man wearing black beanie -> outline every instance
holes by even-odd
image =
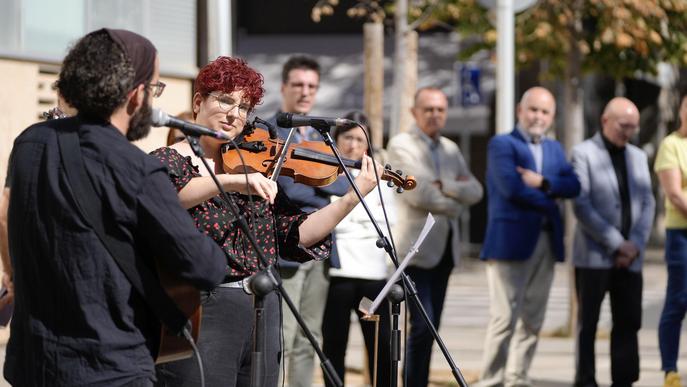
[[[4,366],[4,377],[15,386],[152,386],[155,380],[154,363],[160,333],[157,312],[129,275],[154,266],[152,256],[160,257],[157,262],[198,289],[213,289],[224,277],[224,255],[214,242],[196,230],[192,220],[181,206],[160,162],[129,143],[149,133],[152,98],[160,95],[165,85],[159,81],[159,63],[155,47],[145,38],[130,31],[102,29],[88,34],[78,41],[64,60],[57,84],[61,97],[78,111],[78,116],[39,123],[28,128],[15,140],[3,195],[2,218],[6,219],[12,272],[4,281],[14,289],[15,308]],[[123,269],[121,262],[131,262],[130,270]],[[150,290],[153,285],[145,283],[144,289]]]

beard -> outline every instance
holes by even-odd
[[[545,135],[548,130],[548,127],[541,123],[532,123],[529,127],[524,130],[531,136],[536,137],[541,137]]]
[[[135,141],[146,137],[150,132],[152,124],[152,107],[149,102],[149,92],[147,87],[144,93],[144,99],[145,103],[141,107],[129,120],[129,129],[126,136],[129,141]]]

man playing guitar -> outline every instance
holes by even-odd
[[[187,213],[182,209],[160,163],[129,142],[145,136],[150,130],[151,99],[160,95],[165,85],[159,81],[159,63],[155,47],[142,36],[123,30],[102,29],[90,33],[78,41],[64,60],[57,87],[67,103],[79,112],[75,117],[42,122],[29,127],[16,139],[10,158],[8,176],[3,194],[2,219],[6,215],[10,252],[3,251],[4,260],[11,256],[13,273],[4,281],[14,286],[15,306],[3,375],[12,385],[107,386],[152,386],[155,380],[154,359],[159,337],[159,324],[146,297],[140,294],[120,266],[119,258],[132,262],[134,271],[152,266],[151,257],[158,256],[166,268],[199,289],[211,289],[224,278],[224,254],[212,241],[197,231]],[[98,230],[99,221],[110,226],[104,234],[132,256],[116,258]],[[87,199],[76,194],[77,180],[90,186],[96,194]],[[67,160],[78,160],[82,179],[72,179]],[[63,152],[64,138],[75,139],[76,158]],[[99,206],[98,211],[88,212],[88,201]]]

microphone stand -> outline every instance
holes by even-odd
[[[395,252],[388,239],[383,233],[378,223],[372,214],[349,171],[346,167],[334,142],[329,132],[331,126],[323,124],[313,123],[310,125],[317,130],[322,136],[324,141],[330,148],[334,154],[339,164],[371,221],[379,237],[377,244],[380,248],[384,248],[389,255],[395,266],[399,266],[398,260]],[[420,312],[424,321],[441,350],[452,371],[454,377],[461,387],[468,387],[467,383],[452,357],[438,332],[432,323],[418,296],[416,286],[403,271],[401,276],[405,291]]]
[[[264,386],[265,355],[266,351],[265,332],[266,327],[264,317],[264,298],[276,288],[266,273],[260,271],[255,274],[251,279],[249,283],[250,288],[254,296],[254,320],[255,328],[253,334],[253,351],[251,357],[251,387],[257,387]]]
[[[321,366],[325,375],[330,382],[338,387],[343,387],[343,383],[336,372],[332,364],[319,347],[316,340],[298,312],[290,297],[283,287],[281,280],[276,277],[271,269],[272,265],[269,264],[258,245],[246,221],[231,198],[224,189],[204,157],[204,151],[200,145],[198,136],[186,133],[186,137],[193,151],[202,162],[225,201],[231,212],[237,221],[239,226],[248,239],[264,269],[254,275],[256,276],[260,273],[261,279],[252,278],[250,288],[258,291],[262,294],[254,300],[255,305],[256,327],[254,334],[254,350],[251,357],[257,361],[252,363],[251,380],[251,387],[262,387],[264,375],[264,352],[265,340],[264,329],[265,329],[263,300],[265,295],[275,288],[279,292],[294,316],[298,324],[315,350],[317,355],[321,361]],[[264,286],[268,280],[272,287]]]
[[[403,301],[405,297],[403,289],[400,285],[396,284],[391,287],[391,288],[387,297],[391,304],[391,321],[392,325],[391,334],[391,351],[390,355],[391,361],[391,371],[390,380],[391,386],[397,386],[398,382],[398,365],[401,359],[401,339],[399,327],[400,305]]]

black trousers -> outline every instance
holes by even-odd
[[[449,278],[454,265],[451,243],[451,234],[449,234],[444,252],[441,260],[436,267],[429,269],[424,269],[410,265],[405,271],[415,283],[419,299],[434,327],[438,330],[441,319]],[[434,342],[434,338],[430,330],[425,323],[420,311],[413,302],[409,300],[410,322],[410,331],[408,336],[407,347],[405,351],[407,357],[404,372],[405,387],[428,387],[432,349]]]
[[[133,381],[121,386],[122,387],[153,387],[154,385],[153,381],[147,378],[142,378],[144,379],[140,379]]]
[[[601,305],[607,291],[610,296],[612,318],[611,347],[611,372],[612,386],[630,386],[639,379],[638,332],[641,326],[642,310],[641,302],[643,281],[642,274],[624,269],[597,269],[575,268],[575,280],[578,304],[576,366],[575,387],[596,387],[595,372],[595,340]]]
[[[218,287],[204,297],[200,335],[197,345],[203,362],[206,387],[249,387],[251,383],[251,368],[254,321],[253,296],[245,293],[243,289]],[[265,366],[263,387],[277,387],[280,364],[280,308],[281,302],[277,293],[273,291],[266,296],[264,301],[265,311]],[[200,387],[200,374],[195,357],[191,358],[163,364],[156,367],[158,380],[156,387]]]
[[[337,277],[330,277],[330,284],[322,327],[323,337],[323,351],[332,363],[338,375],[344,383],[345,365],[345,357],[350,328],[350,314],[353,309],[360,319],[363,315],[358,309],[359,302],[364,296],[372,300],[379,294],[385,283],[385,280],[372,280]],[[390,346],[390,317],[389,304],[384,302],[376,312],[380,316],[379,327],[377,371],[377,387],[390,386],[391,367]],[[373,322],[359,320],[368,356],[368,368],[371,379],[373,376],[373,366],[375,323]],[[327,380],[326,382],[327,387],[331,385]]]

